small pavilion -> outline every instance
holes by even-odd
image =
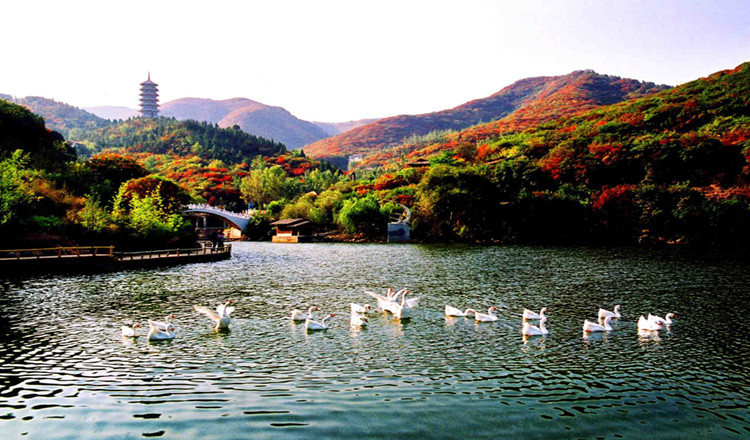
[[[312,223],[305,219],[296,218],[292,219],[284,219],[269,224],[276,227],[276,233],[272,238],[272,242],[279,243],[290,243],[309,242],[311,239],[312,231]]]

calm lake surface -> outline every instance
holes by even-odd
[[[149,270],[80,276],[55,276],[0,283],[0,431],[3,439],[114,439],[155,437],[189,439],[453,439],[543,438],[637,439],[750,438],[750,350],[747,314],[750,280],[747,261],[668,250],[414,245],[238,243],[230,261]],[[409,320],[399,321],[384,313],[371,313],[367,329],[349,328],[349,303],[374,304],[363,290],[383,292],[386,287],[407,288],[422,299]],[[121,338],[119,327],[132,318],[147,328],[146,319],[160,319],[170,313],[176,314],[176,339],[157,343]],[[213,307],[231,297],[237,304],[230,332],[218,333],[191,307],[195,304]],[[303,324],[292,324],[288,318],[291,308],[305,309],[310,305],[320,306],[319,314],[338,313],[327,331],[307,334]],[[623,315],[611,332],[584,337],[583,319],[595,320],[598,307],[610,308],[621,303]],[[538,309],[547,306],[549,335],[524,339],[520,334],[522,308]],[[497,323],[476,324],[472,319],[444,317],[444,304],[481,309],[500,305]],[[639,335],[635,324],[640,314],[676,312],[676,323],[658,333]]]

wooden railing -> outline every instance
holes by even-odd
[[[207,247],[183,249],[173,249],[146,251],[130,252],[114,252],[114,246],[65,247],[22,249],[0,250],[0,260],[56,259],[57,258],[78,258],[107,257],[119,260],[127,259],[129,260],[140,259],[163,258],[196,255],[218,254],[231,252],[231,245],[227,244],[221,247]]]
[[[114,257],[114,246],[89,246],[87,247],[63,247],[45,248],[23,249],[0,250],[0,259],[28,259],[84,257]]]
[[[0,250],[0,278],[43,273],[82,273],[101,272],[190,263],[212,262],[231,258],[231,244],[215,248],[207,247],[184,249],[174,249],[134,252],[115,252],[113,246],[68,247]]]
[[[118,252],[114,253],[114,257],[120,260],[151,259],[154,258],[164,258],[197,255],[201,255],[225,253],[231,252],[231,244],[227,244],[221,247],[208,247],[181,249],[172,249],[134,252]]]

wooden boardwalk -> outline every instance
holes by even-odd
[[[91,246],[89,247],[66,247],[44,248],[4,250],[0,250],[0,261],[19,260],[59,259],[66,258],[85,258],[100,257],[113,258],[114,254],[114,246]]]
[[[139,252],[116,252],[114,246],[66,247],[27,249],[0,250],[0,276],[12,276],[16,274],[71,272],[78,273],[112,271],[137,268],[145,268],[170,265],[216,261],[231,258],[231,244],[216,248],[205,247],[199,248],[158,250]]]

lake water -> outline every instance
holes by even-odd
[[[237,243],[230,261],[159,269],[80,276],[54,276],[0,283],[0,430],[3,439],[116,439],[149,437],[211,439],[495,439],[750,438],[750,348],[746,312],[750,283],[747,261],[668,250],[418,245]],[[399,321],[386,314],[372,313],[366,329],[349,328],[349,302],[374,303],[363,290],[382,292],[387,287],[408,288],[421,299],[410,320]],[[177,338],[157,343],[121,338],[120,326],[128,320],[156,319],[175,313]],[[214,307],[228,298],[237,301],[230,332],[218,333],[191,307],[195,304]],[[292,324],[287,316],[292,308],[306,309],[311,304],[321,308],[320,314],[337,313],[328,331],[307,334],[303,324]],[[584,337],[583,319],[595,320],[598,307],[610,308],[621,303],[623,315],[611,332]],[[548,336],[524,339],[520,334],[522,309],[548,307]],[[447,319],[443,312],[446,303],[460,308],[500,306],[498,322],[477,325],[471,318]],[[657,333],[640,336],[635,325],[639,314],[676,312],[677,322]]]

